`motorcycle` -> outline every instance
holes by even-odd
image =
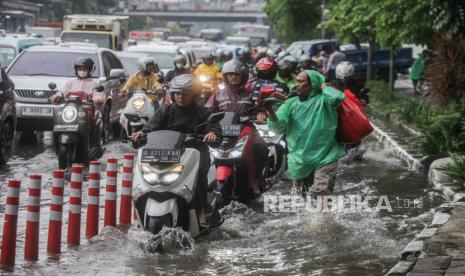
[[[53,134],[58,161],[60,169],[69,169],[74,162],[87,163],[92,160],[97,160],[102,156],[103,152],[102,146],[103,144],[103,122],[101,113],[95,108],[92,100],[88,99],[85,91],[70,92],[66,100],[62,97],[58,97],[59,106],[54,116],[54,125]],[[56,85],[52,83],[49,86],[51,90],[56,90]],[[98,87],[96,91],[103,91],[103,87]]]
[[[284,139],[284,134],[278,134],[269,129],[268,124],[261,124],[255,123],[255,127],[256,127],[261,137],[263,138],[267,145],[269,150],[268,159],[269,169],[266,176],[269,177],[279,177],[286,171],[287,159],[287,145]]]
[[[216,170],[217,190],[221,192],[224,199],[225,205],[229,204],[231,200],[235,200],[246,203],[252,200],[255,196],[249,188],[246,168],[244,164],[244,158],[250,154],[253,142],[250,138],[253,133],[255,128],[249,117],[239,117],[237,113],[231,112],[226,112],[224,118],[220,123],[222,127],[223,142],[216,148],[210,148],[211,153],[214,158],[214,162],[216,166]],[[268,164],[264,164],[263,171],[257,177],[262,180],[260,187],[261,194],[270,188],[271,184],[264,181],[269,169]]]
[[[122,140],[126,140],[126,137],[130,136],[134,133],[142,130],[143,126],[148,123],[155,113],[155,112],[163,102],[163,98],[159,101],[152,103],[151,99],[149,98],[148,94],[153,93],[152,91],[147,91],[141,89],[133,91],[129,91],[131,97],[127,102],[126,106],[120,116],[119,122],[122,127],[122,131],[121,136]],[[140,120],[136,121],[131,121],[127,118],[126,114],[132,114],[134,113],[138,115]]]
[[[135,165],[133,195],[133,200],[139,226],[153,234],[158,234],[163,227],[179,227],[188,232],[194,239],[202,234],[198,219],[198,215],[192,201],[195,195],[201,153],[190,145],[200,142],[204,135],[195,134],[184,134],[180,132],[165,130],[150,132],[142,137],[136,142],[133,141],[133,146],[138,149],[138,157]],[[210,228],[219,226],[223,221],[218,210],[222,204],[222,194],[214,191],[215,183],[215,167],[211,166],[208,175],[208,192],[206,214],[206,220]],[[220,121],[225,113],[216,113],[209,116],[208,123]],[[135,114],[126,114],[133,121],[137,121],[139,116]],[[195,127],[199,130],[207,123]]]

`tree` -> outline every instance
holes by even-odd
[[[371,80],[372,72],[372,59],[373,47],[376,37],[375,29],[376,15],[376,10],[373,10],[367,1],[363,0],[341,0],[341,1],[334,3],[330,8],[329,18],[321,23],[318,27],[321,28],[329,28],[335,31],[336,37],[342,40],[358,43],[363,42],[369,42],[369,47],[367,55],[367,80]]]
[[[285,1],[279,0],[269,0],[264,9],[267,14],[269,20],[279,39],[284,42],[289,43],[296,40],[310,39],[315,37],[316,31],[316,27],[320,21],[321,15],[321,11],[320,0],[289,0]]]

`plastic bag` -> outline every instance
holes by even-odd
[[[374,130],[365,114],[363,105],[350,90],[346,89],[344,92],[346,98],[341,104],[339,111],[339,121],[336,136],[337,141],[340,143],[350,144],[359,142]]]

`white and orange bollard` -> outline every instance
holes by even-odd
[[[134,158],[134,154],[124,154],[123,163],[123,169],[122,186],[120,204],[120,224],[127,225],[131,224],[132,199],[133,172]]]
[[[25,238],[24,259],[27,261],[32,261],[34,262],[38,260],[39,242],[39,235],[40,213],[41,187],[41,182],[42,178],[41,175],[35,174],[30,175],[30,180],[28,190],[28,200],[26,230]]]
[[[57,254],[61,253],[62,219],[63,205],[64,183],[64,176],[65,172],[62,170],[54,170],[53,173],[53,179],[50,212],[48,233],[47,250],[48,254]]]
[[[100,161],[90,161],[89,174],[88,198],[87,207],[87,212],[86,233],[86,237],[90,239],[98,234],[99,218],[99,208],[100,186]]]
[[[1,249],[0,264],[6,266],[15,266],[16,246],[17,227],[18,217],[19,198],[20,186],[20,180],[8,180],[7,194],[3,230],[2,248]]]
[[[104,223],[104,227],[111,226],[116,227],[116,219],[117,201],[116,203],[117,195],[117,158],[108,158],[107,163],[106,191],[105,192],[105,204]]]
[[[69,207],[68,230],[68,234],[67,238],[68,246],[78,246],[80,243],[81,212],[82,190],[82,179],[83,167],[80,165],[73,165],[71,169],[70,195],[69,200]]]

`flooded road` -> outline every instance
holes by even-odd
[[[263,204],[244,205],[236,203],[221,210],[226,220],[219,228],[211,229],[209,234],[193,241],[183,231],[167,231],[163,234],[168,246],[165,254],[153,254],[148,251],[150,236],[133,225],[129,230],[119,229],[104,229],[100,235],[89,241],[83,237],[79,249],[68,249],[63,243],[60,259],[49,260],[45,252],[50,199],[51,171],[58,165],[50,139],[45,136],[37,146],[21,147],[7,166],[0,169],[0,177],[2,186],[0,200],[5,201],[6,179],[14,177],[23,180],[20,198],[20,212],[17,248],[17,264],[12,275],[100,275],[170,275],[174,274],[227,275],[289,274],[302,275],[383,275],[396,263],[402,250],[432,217],[432,209],[441,203],[440,195],[433,191],[422,175],[404,169],[402,162],[391,154],[391,150],[378,143],[371,137],[364,144],[366,151],[363,162],[349,165],[340,164],[334,195],[387,196],[393,212],[382,210],[378,212],[332,212],[315,214],[306,211],[291,213],[276,213],[264,212]],[[28,264],[23,261],[25,218],[27,175],[34,172],[43,174],[40,253],[37,264]],[[293,189],[291,182],[279,180],[265,195],[289,195]],[[132,150],[125,144],[113,142],[108,145],[105,157],[112,156],[121,158],[122,154]],[[179,238],[189,242],[191,248],[181,249],[175,243]],[[66,241],[66,230],[67,212],[64,210],[63,241]],[[101,230],[103,225],[103,198],[101,198]],[[3,227],[3,208],[2,204],[0,223]],[[83,205],[83,219],[86,210]],[[84,187],[83,196],[88,191]]]

